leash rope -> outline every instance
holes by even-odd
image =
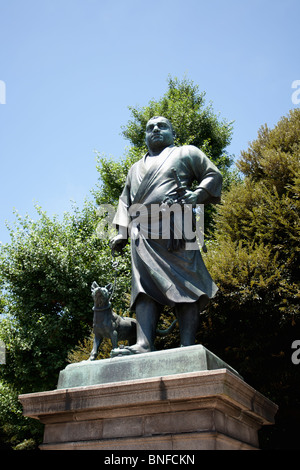
[[[112,292],[109,298],[109,302],[111,300],[114,294],[115,289],[116,285],[117,277],[117,269],[119,265],[119,261],[114,260],[114,255],[112,255],[111,265],[113,270],[115,271],[113,287]]]

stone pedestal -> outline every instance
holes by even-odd
[[[257,431],[264,425],[273,424],[277,406],[252,388],[232,369],[200,345],[186,348],[145,354],[137,356],[117,358],[69,366],[61,372],[57,390],[46,392],[22,395],[19,398],[23,406],[24,415],[38,419],[45,424],[44,438],[41,449],[51,450],[100,449],[113,451],[128,450],[166,450],[170,451],[216,449],[258,449]],[[196,364],[192,368],[182,361],[184,369],[178,364],[176,372],[159,375],[159,362],[163,371],[167,362],[178,363],[181,354],[195,360],[195,356],[206,357],[206,362]],[[113,363],[111,381],[106,381],[107,373],[102,370]],[[134,379],[128,379],[127,373],[133,374]],[[93,383],[100,380],[102,374],[104,383]],[[222,363],[225,367],[215,368]],[[82,380],[86,380],[86,385],[81,384]],[[133,360],[137,360],[134,368]]]

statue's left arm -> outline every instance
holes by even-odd
[[[220,202],[221,198],[222,181],[223,179],[219,170],[203,152],[196,147],[192,146],[187,146],[186,151],[188,151],[188,157],[186,157],[186,161],[194,178],[198,182],[198,186],[194,191],[188,190],[182,199],[182,202],[189,204],[207,204],[211,203],[215,204]]]

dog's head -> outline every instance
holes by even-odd
[[[111,283],[110,283],[104,287],[100,287],[95,281],[92,284],[91,288],[92,294],[94,301],[94,306],[97,308],[103,308],[107,306],[112,293],[113,287]]]

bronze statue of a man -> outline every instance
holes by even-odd
[[[199,313],[216,293],[217,288],[205,266],[198,248],[188,251],[183,243],[179,243],[170,251],[170,241],[165,237],[149,236],[138,226],[139,232],[137,236],[137,225],[132,222],[138,213],[130,210],[133,206],[140,208],[139,215],[146,209],[159,205],[168,198],[176,197],[176,203],[192,205],[214,203],[220,202],[222,179],[220,172],[204,153],[194,146],[190,145],[178,147],[174,146],[175,135],[171,123],[165,117],[157,116],[149,120],[146,127],[146,142],[148,149],[147,154],[130,168],[120,200],[114,223],[119,232],[111,241],[111,250],[120,250],[127,242],[127,236],[131,237],[132,282],[131,299],[131,308],[135,310],[137,323],[137,341],[135,345],[126,347],[122,350],[124,354],[131,354],[149,352],[155,350],[154,343],[157,325],[162,306],[167,305],[173,307],[179,324],[181,346],[193,345],[200,321]],[[182,183],[184,190],[178,198],[178,180]],[[195,179],[198,183],[197,190],[191,191],[191,186]],[[174,178],[174,169],[179,179]],[[149,215],[144,219],[149,221]]]

